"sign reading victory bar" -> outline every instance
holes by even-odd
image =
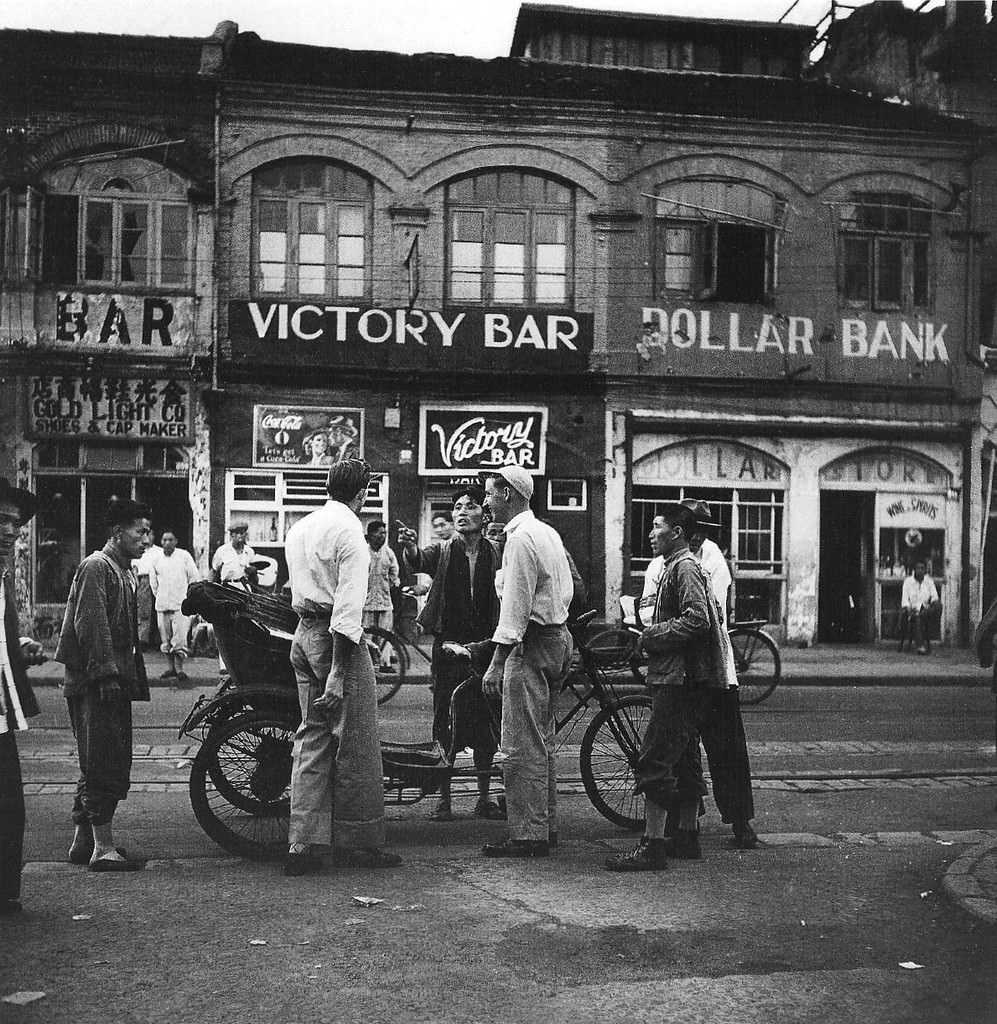
[[[132,378],[92,376],[47,375],[31,377],[29,383],[29,421],[28,432],[31,436],[83,440],[157,441],[187,443],[191,437],[190,397],[187,384],[176,379]]]
[[[499,310],[449,308],[443,311],[401,308],[375,308],[330,304],[257,301],[229,303],[229,335],[235,357],[261,358],[271,363],[333,366],[357,363],[388,368],[542,370],[585,370],[593,341],[593,315],[543,309],[506,308]]]
[[[451,477],[456,474],[493,470],[512,465],[518,466],[532,473],[541,474],[545,471],[547,412],[545,407],[511,406],[433,405],[420,407],[420,424],[419,472],[423,475]]]

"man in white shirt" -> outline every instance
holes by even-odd
[[[144,551],[139,558],[132,561],[132,568],[137,578],[137,606],[139,639],[144,644],[152,644],[155,639],[155,632],[153,628],[156,619],[153,594],[151,589],[150,574],[150,566],[163,552],[163,548],[154,542],[154,534],[150,533],[146,539]]]
[[[223,584],[242,580],[246,575],[246,569],[255,558],[255,551],[247,542],[248,524],[243,521],[233,521],[228,528],[229,541],[219,546],[212,559],[211,567],[218,582]]]
[[[533,478],[521,467],[508,467],[487,478],[484,500],[494,519],[505,521],[506,544],[502,566],[502,601],[498,625],[492,637],[496,647],[482,684],[485,695],[494,699],[503,691],[501,741],[508,816],[509,836],[504,842],[485,844],[482,852],[489,857],[546,857],[557,836],[554,706],[561,683],[569,670],[572,642],[566,623],[574,587],[563,542],[554,529],[536,519],[528,504],[533,493]]]
[[[942,608],[933,578],[926,574],[927,567],[925,561],[919,560],[915,565],[914,575],[906,577],[903,586],[901,599],[902,629],[909,623],[913,631],[917,655],[927,655],[930,650],[929,631],[939,622]]]
[[[161,641],[161,649],[167,660],[167,669],[161,675],[161,679],[175,678],[180,685],[186,684],[189,678],[183,669],[183,663],[188,654],[188,637],[190,630],[190,618],[180,610],[190,584],[198,581],[200,577],[190,552],[177,547],[177,536],[169,529],[161,535],[162,553],[150,562],[149,579],[154,598]]]
[[[386,524],[382,521],[371,521],[366,530],[369,558],[368,585],[363,611],[362,624],[365,629],[377,627],[390,631],[393,627],[392,588],[400,587],[399,563],[396,555],[387,542]],[[387,644],[381,649],[379,671],[393,673],[395,669],[390,662],[392,648]]]
[[[378,731],[375,680],[369,649],[363,641],[362,610],[367,590],[369,551],[357,513],[363,506],[372,470],[362,459],[348,459],[331,466],[327,480],[328,502],[299,521],[287,533],[285,548],[293,607],[300,619],[292,644],[291,659],[297,678],[302,720],[294,741],[288,852],[283,870],[287,876],[300,876],[324,869],[326,865],[313,848],[333,844],[338,858],[364,868],[396,867],[402,859],[383,850],[385,836],[381,755]]]

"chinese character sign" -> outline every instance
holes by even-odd
[[[363,410],[354,408],[328,408],[258,405],[254,407],[254,465],[276,467],[327,467],[343,459],[363,456]]]
[[[424,475],[449,476],[455,474],[493,470],[512,465],[540,475],[545,471],[547,412],[546,407],[510,406],[423,406],[421,410],[420,451],[419,472]]]

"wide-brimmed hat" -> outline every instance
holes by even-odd
[[[39,504],[37,497],[31,492],[25,489],[15,487],[4,477],[0,477],[0,502],[12,503],[17,506],[22,524],[27,522],[37,513]]]
[[[696,525],[704,529],[719,529],[719,524],[713,519],[708,505],[704,501],[690,498],[681,500],[680,505],[692,513]]]

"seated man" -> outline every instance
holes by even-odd
[[[900,627],[902,636],[908,627],[912,628],[917,654],[926,655],[930,652],[929,633],[940,620],[942,607],[933,578],[926,575],[926,562],[920,559],[915,565],[914,574],[905,579],[902,590]]]

